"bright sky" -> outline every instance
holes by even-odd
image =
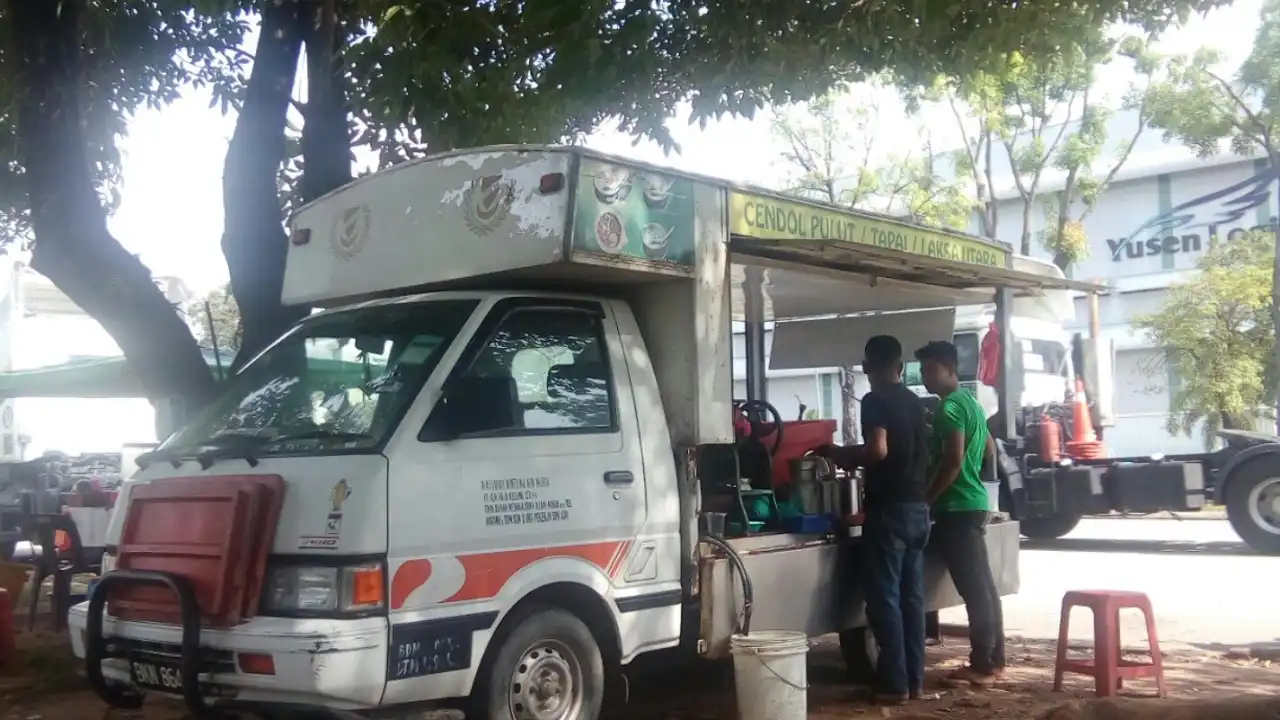
[[[113,231],[129,250],[140,255],[156,275],[182,276],[194,291],[202,292],[226,281],[227,271],[219,246],[222,223],[221,178],[225,151],[235,120],[209,108],[207,96],[195,93],[162,110],[142,112],[131,124],[129,137],[124,141],[124,202],[110,223]],[[591,147],[705,174],[762,185],[777,185],[783,172],[777,160],[781,148],[770,132],[769,113],[752,120],[730,117],[699,130],[680,117],[671,121],[671,129],[682,147],[681,155],[666,158],[652,142],[633,146],[631,138],[607,129],[587,140]],[[1233,68],[1251,47],[1262,0],[1238,0],[1235,4],[1166,34],[1158,48],[1168,54],[1191,52],[1204,44],[1225,51]],[[914,124],[906,121],[893,91],[876,93],[881,118],[877,141],[887,155],[904,154],[920,145]],[[935,150],[958,146],[959,140],[949,116],[936,112],[926,115]],[[1125,78],[1111,78],[1116,92],[1124,88]]]

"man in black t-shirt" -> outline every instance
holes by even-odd
[[[924,676],[925,620],[923,554],[929,535],[929,511],[925,496],[928,455],[925,413],[922,401],[902,383],[902,347],[894,337],[882,335],[871,338],[865,345],[863,367],[872,388],[861,400],[863,445],[847,447],[827,446],[820,451],[845,469],[864,468],[866,519],[861,543],[865,551],[867,617],[879,648],[874,694],[878,703],[899,704],[922,693]]]

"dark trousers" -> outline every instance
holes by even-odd
[[[869,508],[864,526],[862,543],[865,550],[867,618],[879,649],[874,690],[878,693],[904,695],[924,687],[925,603],[923,568],[924,549],[929,540],[929,510],[925,503],[886,503]]]
[[[985,526],[988,514],[984,511],[942,512],[935,515],[932,531],[935,545],[941,554],[958,592],[964,601],[968,615],[971,650],[970,665],[975,671],[987,674],[1005,667],[1005,642],[1003,625],[1002,602],[991,571],[985,540]]]

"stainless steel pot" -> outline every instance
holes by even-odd
[[[805,515],[820,515],[829,513],[831,506],[827,487],[834,478],[834,468],[826,458],[814,455],[808,455],[790,460],[791,480],[792,488],[799,512]]]

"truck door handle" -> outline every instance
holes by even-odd
[[[634,476],[632,472],[628,471],[609,471],[604,474],[604,483],[607,485],[631,485],[634,481]]]

